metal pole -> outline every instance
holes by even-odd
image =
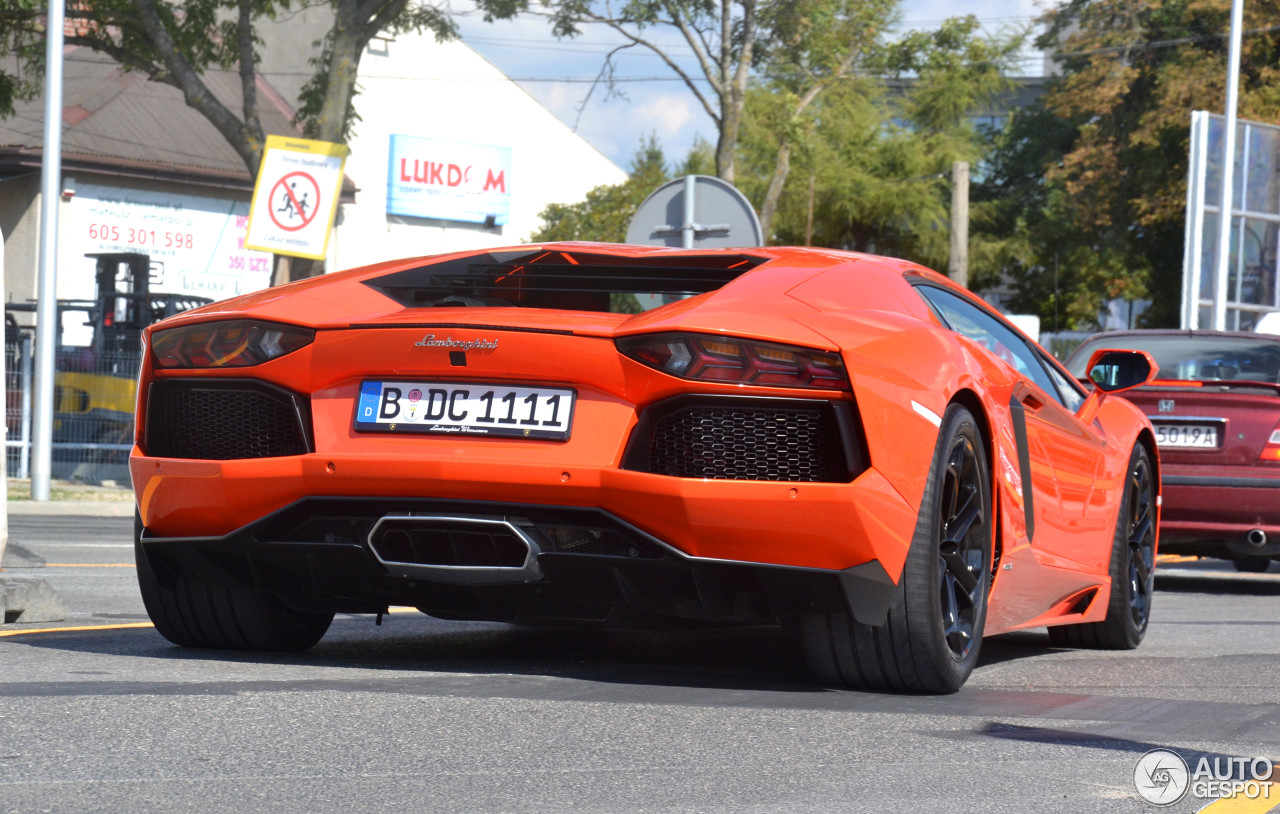
[[[21,417],[19,465],[17,477],[21,479],[28,479],[30,475],[30,465],[32,429],[33,351],[31,337],[23,336],[20,343],[21,352],[21,380],[22,388]]]
[[[0,437],[3,441],[0,447],[4,451],[3,465],[0,469],[0,499],[5,503],[0,508],[0,563],[2,563],[8,540],[8,517],[7,510],[8,486],[7,482],[9,453],[7,432],[8,422],[8,378],[6,372],[7,343],[3,343],[3,350],[0,354],[0,382],[4,382],[6,395],[5,418],[3,427],[0,427]],[[4,279],[4,235],[0,232],[0,285]]]
[[[1192,111],[1191,118],[1189,156],[1187,209],[1184,248],[1183,302],[1180,324],[1183,329],[1194,330],[1199,328],[1200,295],[1201,281],[1206,271],[1203,267],[1204,223],[1206,214],[1205,189],[1207,177],[1209,132],[1211,127],[1211,119],[1208,111]]]
[[[970,169],[967,161],[954,161],[952,168],[952,196],[949,275],[958,284],[967,288],[969,201]]]
[[[805,236],[805,247],[812,246],[812,241],[814,222],[814,214],[816,183],[816,174],[811,174],[808,194],[806,227]]]
[[[1213,305],[1214,330],[1226,330],[1226,324],[1231,236],[1238,86],[1241,40],[1243,0],[1232,0],[1231,29],[1226,95],[1225,126],[1223,144],[1222,174],[1217,253],[1215,260],[1215,285]]]
[[[695,186],[696,176],[687,174],[684,178],[684,220],[682,228],[682,248],[689,249],[694,248],[696,224],[695,195]]]
[[[50,496],[55,344],[58,325],[56,278],[59,187],[61,179],[61,144],[63,68],[62,55],[64,39],[65,10],[63,0],[49,0],[46,33],[46,66],[38,285],[37,290],[37,369],[34,416],[34,441],[31,489],[32,501],[48,501]]]

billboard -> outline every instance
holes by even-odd
[[[58,297],[73,299],[93,298],[95,290],[94,261],[83,256],[88,253],[141,252],[150,255],[153,270],[152,291],[201,296],[220,299],[269,287],[272,269],[272,255],[244,247],[250,202],[177,193],[86,184],[78,185],[68,205],[62,241],[71,261],[59,270]]]
[[[511,170],[511,148],[472,144],[411,136],[392,134],[390,140],[386,214],[398,215],[501,226],[509,221]]]

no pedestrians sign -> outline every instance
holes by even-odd
[[[322,259],[325,254],[340,192],[347,146],[327,142],[269,135],[254,190],[245,244],[247,248],[312,259]]]

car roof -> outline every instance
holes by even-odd
[[[1183,329],[1124,329],[1096,333],[1087,338],[1084,342],[1091,342],[1098,339],[1108,337],[1145,336],[1178,336],[1192,338],[1201,337],[1248,338],[1261,339],[1265,341],[1280,341],[1280,336],[1272,334],[1242,331],[1191,330]]]

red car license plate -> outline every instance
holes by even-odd
[[[1218,435],[1218,426],[1211,424],[1153,424],[1158,446],[1168,448],[1205,448],[1210,449],[1217,448],[1219,444]]]

